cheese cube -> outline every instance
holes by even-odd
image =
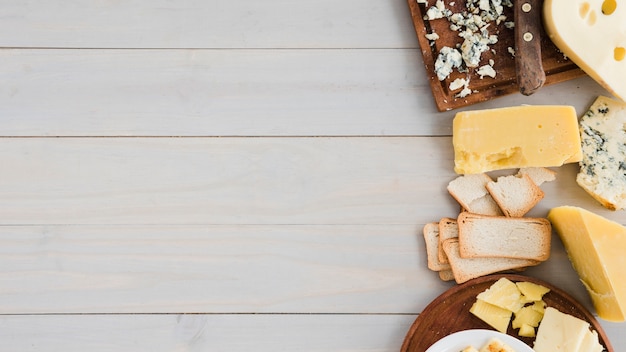
[[[613,0],[544,0],[544,27],[552,42],[569,58],[591,77],[604,87],[622,100],[626,99],[626,43],[626,6],[622,6],[623,2],[618,6],[619,1]]]
[[[544,314],[541,313],[532,308],[532,306],[527,306],[522,308],[517,312],[515,313],[515,317],[512,322],[512,327],[515,329],[519,329],[524,325],[528,325],[532,327],[537,327],[542,319]]]
[[[622,272],[626,266],[626,228],[620,224],[578,207],[562,206],[550,210],[548,217],[563,243],[573,266],[590,295],[598,316],[608,321],[621,322],[626,320],[626,281]]]
[[[453,144],[455,156],[455,171],[459,174],[472,174],[511,168],[540,167],[555,167],[567,163],[579,162],[582,158],[582,153],[577,113],[572,106],[518,106],[504,108],[458,112],[453,120]]]
[[[526,337],[535,337],[536,335],[535,327],[529,325],[523,324],[520,328],[518,334],[519,336]]]

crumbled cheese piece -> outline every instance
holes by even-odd
[[[461,92],[455,95],[455,97],[460,98],[464,98],[473,93],[473,92],[470,88],[466,86]]]
[[[489,50],[489,45],[497,42],[497,36],[494,35],[490,36],[485,36],[482,34],[477,34],[471,33],[465,32],[460,35],[465,39],[461,47],[462,56],[465,63],[467,67],[477,67],[480,61],[482,53]]]
[[[419,4],[425,4],[427,7],[428,3],[428,0],[417,0],[415,1]]]
[[[463,78],[457,78],[452,82],[450,83],[449,88],[451,91],[454,91],[466,86],[468,83],[469,82],[465,79]]]
[[[434,32],[427,34],[425,34],[425,36],[428,40],[435,41],[439,39],[440,38],[438,34]]]
[[[461,53],[456,49],[445,46],[441,49],[435,64],[435,72],[439,80],[441,81],[447,78],[453,70],[455,68],[459,68],[462,64],[463,61]]]
[[[508,47],[507,50],[514,58],[515,56],[515,49],[511,47]]]
[[[433,20],[442,18],[450,16],[452,13],[450,10],[445,7],[445,3],[441,0],[437,0],[436,4],[428,9],[426,13],[426,19],[429,20]]]
[[[447,8],[443,0],[437,0],[434,6],[429,7],[424,18],[429,20],[445,18],[450,22],[449,28],[453,31],[458,31],[463,41],[454,48],[446,47],[441,49],[435,63],[435,72],[439,80],[445,80],[455,69],[461,73],[469,72],[468,68],[479,68],[483,52],[491,51],[495,56],[495,51],[490,46],[498,42],[497,35],[488,33],[491,23],[499,24],[508,20],[504,14],[504,7],[513,7],[512,0],[466,0],[465,4],[466,10],[455,14]],[[485,76],[495,77],[494,63],[491,59],[488,67],[480,67],[477,72],[481,78]],[[466,83],[463,90],[455,96],[462,98],[473,93]],[[425,36],[433,43],[439,35],[432,33]],[[449,86],[460,88],[460,83],[453,83]],[[454,6],[454,2],[450,2],[449,6]],[[416,0],[419,2],[428,0]]]
[[[489,76],[490,77],[495,78],[496,74],[496,72],[492,66],[490,65],[484,65],[480,67],[476,72],[480,77],[481,79],[485,76]]]

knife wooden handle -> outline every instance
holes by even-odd
[[[544,85],[546,77],[543,67],[541,54],[542,4],[542,0],[515,0],[514,4],[515,38],[515,55],[517,82],[521,93],[525,95],[531,95]]]

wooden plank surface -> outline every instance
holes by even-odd
[[[457,215],[459,207],[444,189],[453,177],[449,137],[379,138],[313,138],[4,138],[0,150],[5,170],[0,188],[1,236],[4,265],[5,313],[48,313],[213,312],[319,312],[416,313],[446,287],[426,270],[421,229],[425,223]],[[604,209],[575,184],[576,164],[557,169],[559,179],[543,186],[547,197],[528,215],[545,216],[549,208],[564,204],[579,205],[624,223],[622,214]],[[588,300],[557,239],[551,262],[529,271],[565,288],[580,300]]]
[[[0,46],[7,47],[116,48],[397,48],[416,48],[416,41],[413,32],[404,30],[412,23],[405,4],[399,1],[359,0],[340,0],[264,1],[244,0],[240,1],[218,0],[186,0],[173,2],[166,0],[138,1],[91,1],[69,2],[62,0],[50,0],[46,1],[28,0],[21,1],[1,0],[0,5]]]
[[[0,132],[4,136],[371,136],[450,135],[454,111],[437,113],[419,51],[414,49],[274,50],[114,50],[0,49],[0,115],[7,121]],[[597,95],[608,94],[588,77],[543,88],[541,93],[528,97],[516,94],[466,108],[476,109],[526,104],[571,104],[582,114]]]
[[[452,177],[451,122],[455,112],[436,113],[406,1],[351,0],[259,1],[188,0],[0,1],[0,285],[0,351],[281,351],[397,351],[413,320],[430,301],[454,284],[442,282],[427,269],[420,227],[443,216],[454,216],[459,209],[444,189]],[[523,104],[573,104],[581,113],[598,94],[607,94],[594,82],[585,78],[545,88],[531,97],[514,95],[471,107],[484,108]],[[563,204],[580,205],[625,224],[625,213],[603,210],[575,184],[576,165],[559,168],[557,181],[542,186],[547,196],[531,213],[542,217],[550,207]],[[590,308],[590,301],[555,236],[551,260],[526,272],[564,289]],[[625,325],[602,322],[617,350],[626,345]]]
[[[311,314],[245,315],[215,315],[183,314],[159,315],[150,314],[146,315],[48,315],[39,317],[27,316],[0,316],[0,339],[4,342],[0,348],[4,351],[67,351],[88,350],[93,352],[124,351],[168,352],[175,351],[279,351],[290,350],[318,352],[327,351],[350,352],[356,351],[381,352],[399,351],[405,332],[416,317],[412,315],[322,315]]]
[[[418,314],[427,304],[453,284],[440,281],[437,274],[427,270],[424,243],[420,224],[412,225],[247,225],[175,225],[23,226],[0,226],[0,300],[3,314],[192,313],[271,313],[370,314]],[[528,270],[528,274],[545,279],[569,292],[588,308],[593,307],[571,267],[557,238],[550,261]]]
[[[453,171],[453,155],[450,137],[406,137],[384,138],[375,137],[241,138],[0,138],[0,158],[3,168],[0,190],[0,224],[11,225],[86,224],[322,224],[415,224],[438,220],[442,216],[458,216],[458,206],[447,193],[446,186],[456,175]],[[623,220],[622,213],[605,210],[575,183],[577,165],[572,164],[558,169],[559,181],[544,185],[546,196],[531,214],[545,215],[550,207],[566,204],[581,205],[608,217]]]
[[[65,351],[88,350],[94,352],[108,352],[112,350],[161,352],[172,351],[219,351],[246,352],[251,350],[270,351],[295,350],[306,352],[322,352],[326,351],[349,352],[359,351],[376,352],[398,352],[407,331],[417,316],[411,315],[357,315],[291,314],[283,315],[181,314],[158,315],[152,314],[136,314],[132,315],[55,315],[36,316],[24,315],[0,315],[0,338],[3,342],[1,349],[5,351]],[[623,326],[615,323],[602,323],[604,330],[617,341],[623,333]]]

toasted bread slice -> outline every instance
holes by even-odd
[[[456,282],[460,284],[469,280],[486,275],[505,271],[514,270],[530,266],[536,265],[540,262],[525,259],[505,258],[495,258],[491,257],[483,258],[464,258],[460,256],[459,243],[459,239],[449,239],[442,243],[447,256]]]
[[[527,173],[520,176],[511,175],[498,177],[496,181],[491,181],[486,184],[486,188],[491,196],[505,215],[509,217],[522,217],[540,201],[544,197],[544,193],[534,182]]]
[[[438,272],[440,279],[444,281],[450,281],[455,280],[454,275],[451,269],[447,269],[449,270],[442,270]]]
[[[544,261],[549,258],[551,245],[551,224],[546,218],[514,218],[501,216],[497,217],[474,214],[465,212],[460,214],[457,220],[459,229],[460,255],[465,258],[488,257],[499,257],[525,259]]]
[[[460,176],[448,183],[447,189],[451,196],[466,210],[475,214],[492,215],[502,215],[502,212],[491,196],[486,188],[487,183],[493,181],[489,175],[483,173],[479,174],[473,174]]]
[[[550,169],[542,167],[529,167],[525,168],[520,168],[517,175],[520,176],[525,174],[529,176],[537,186],[541,186],[543,183],[548,182],[554,181],[556,178],[556,172]]]
[[[426,246],[427,260],[427,265],[430,270],[436,271],[449,270],[451,266],[447,263],[440,262],[438,256],[439,232],[439,222],[432,222],[425,225],[423,229],[423,234]]]
[[[448,239],[453,238],[458,238],[458,227],[456,219],[444,217],[439,222],[439,239],[438,254],[440,262],[448,263],[448,260],[444,250],[443,249],[443,242]]]

